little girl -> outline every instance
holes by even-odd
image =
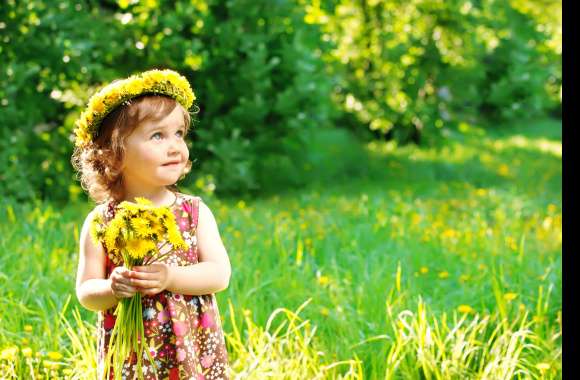
[[[141,293],[146,346],[155,362],[158,378],[153,371],[153,367],[144,354],[143,369],[145,379],[229,379],[228,357],[218,308],[214,294],[228,287],[231,271],[229,259],[221,239],[213,214],[201,198],[180,193],[174,184],[190,171],[189,153],[184,139],[190,125],[189,109],[195,97],[187,80],[172,70],[150,70],[110,84],[98,91],[89,101],[87,108],[76,122],[75,145],[72,162],[79,175],[81,184],[97,205],[86,218],[80,236],[80,251],[75,293],[83,307],[98,312],[97,361],[98,378],[103,379],[110,335],[116,318],[113,314],[119,299]],[[175,250],[160,261],[128,270],[117,256],[110,255],[102,242],[94,243],[89,233],[94,216],[99,214],[106,223],[112,219],[120,201],[134,202],[136,197],[147,198],[156,205],[170,207],[189,250]],[[123,379],[134,379],[136,360],[134,355],[124,361]]]

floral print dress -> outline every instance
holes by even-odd
[[[143,296],[142,303],[144,330],[149,351],[155,362],[158,376],[153,372],[153,368],[146,355],[142,358],[144,379],[167,379],[172,380],[181,379],[202,380],[229,379],[229,369],[228,356],[217,303],[214,294],[200,295],[185,295],[173,293],[167,290],[152,296]],[[198,256],[196,240],[196,232],[199,210],[200,197],[190,197],[176,192],[176,200],[171,207],[184,240],[190,247],[188,251],[176,250],[160,260],[172,266],[186,266],[198,263]],[[115,324],[114,307],[104,311],[98,311],[97,328],[97,366],[98,380],[103,379],[105,363],[111,333]],[[136,354],[124,363],[122,379],[136,379]],[[105,250],[107,279],[116,266],[122,265],[119,258],[111,255]],[[114,217],[117,202],[111,201],[103,205],[103,220],[107,223]]]

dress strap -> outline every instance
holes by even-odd
[[[195,197],[192,201],[193,205],[191,206],[193,206],[192,211],[193,209],[193,223],[196,229],[198,224],[199,208],[200,197]]]

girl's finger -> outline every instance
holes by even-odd
[[[130,273],[130,278],[134,279],[149,280],[153,279],[156,275],[155,273],[145,272],[138,272],[134,271]]]
[[[148,289],[140,291],[145,295],[154,295],[160,292],[160,289],[156,288],[150,288]]]
[[[141,280],[133,279],[131,283],[134,286],[141,288],[152,288],[156,287],[157,283],[156,281],[146,280]]]
[[[137,271],[142,273],[145,272],[154,272],[158,270],[153,266],[149,265],[150,266],[137,266],[133,267],[133,271]]]
[[[137,292],[137,289],[135,287],[127,285],[121,284],[117,284],[117,285],[115,288],[117,292],[133,292],[133,293]]]

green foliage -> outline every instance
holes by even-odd
[[[558,107],[557,96],[561,84],[560,53],[546,30],[545,23],[556,27],[557,20],[544,17],[538,26],[537,9],[544,6],[532,1],[507,2],[433,1],[380,1],[366,0],[358,2],[330,0],[309,8],[312,21],[323,25],[326,35],[336,46],[332,53],[335,71],[342,80],[335,97],[347,115],[341,120],[356,129],[365,124],[377,137],[383,135],[400,143],[419,142],[426,137],[429,144],[443,127],[455,126],[465,118],[478,119],[484,116],[496,122],[509,120],[526,115],[538,115]],[[557,4],[550,2],[552,13],[558,9]]]
[[[185,182],[187,186],[206,176],[213,175],[218,194],[252,194],[304,184],[321,144],[311,144],[312,131],[334,127],[347,128],[371,138],[394,140],[400,145],[410,142],[434,144],[465,120],[489,119],[493,123],[560,110],[561,68],[561,3],[520,0],[483,2],[430,0],[394,1],[367,0],[356,2],[334,0],[316,1],[185,0],[82,2],[37,0],[22,2],[8,0],[0,10],[0,29],[2,33],[0,83],[0,194],[18,199],[47,198],[60,201],[75,200],[81,192],[69,161],[72,150],[70,136],[74,121],[90,95],[102,84],[144,69],[168,67],[180,71],[191,81],[200,107],[189,142],[195,167]]]
[[[192,156],[204,163],[185,183],[193,183],[196,175],[211,173],[217,180],[217,192],[257,191],[262,186],[256,179],[259,161],[274,154],[285,156],[287,146],[298,144],[304,130],[330,125],[332,105],[329,96],[331,82],[324,70],[318,28],[304,23],[302,9],[287,1],[273,3],[239,0],[230,2],[213,1],[147,2],[133,5],[125,2],[103,4],[62,2],[57,6],[49,1],[11,2],[1,9],[2,28],[8,31],[1,52],[6,69],[0,74],[0,97],[3,101],[1,138],[2,178],[0,192],[21,199],[38,197],[65,200],[80,190],[72,186],[73,175],[69,160],[72,149],[69,137],[74,119],[96,87],[109,80],[151,67],[171,67],[189,77],[201,108],[193,131]]]

